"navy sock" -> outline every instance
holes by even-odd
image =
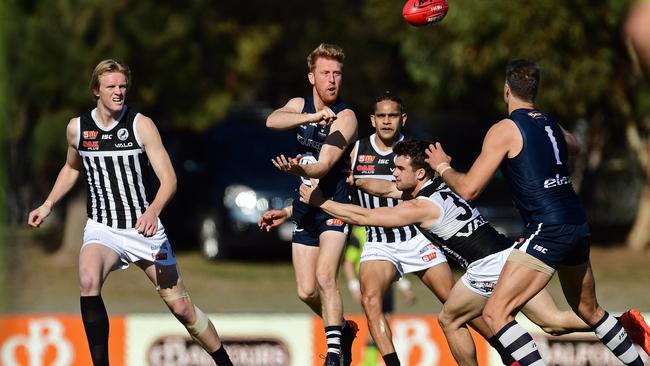
[[[396,352],[395,352],[384,355],[383,357],[384,363],[385,361],[386,366],[400,366],[401,364],[397,355]]]
[[[97,296],[80,296],[80,305],[82,318],[91,356],[94,366],[109,366],[108,346],[109,322],[107,311],[100,294]]]
[[[229,357],[229,356],[222,344],[222,346],[219,349],[209,354],[211,355],[217,366],[233,366],[233,364]]]

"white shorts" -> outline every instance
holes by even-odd
[[[376,260],[383,260],[391,262],[395,266],[398,273],[396,280],[400,278],[405,274],[425,270],[439,264],[447,261],[445,256],[436,245],[432,244],[423,234],[419,234],[404,242],[387,243],[383,242],[366,242],[362,251],[360,262]]]
[[[135,228],[123,229],[116,229],[97,222],[89,218],[84,229],[83,243],[82,248],[87,245],[92,244],[100,244],[110,248],[118,254],[122,263],[121,268],[127,268],[130,263],[143,260],[166,266],[176,264],[176,260],[162,224],[158,219],[158,227],[156,233],[150,237],[146,237],[139,233]]]
[[[502,269],[505,264],[512,249],[511,247],[483,258],[471,263],[468,267],[465,273],[461,278],[463,284],[471,290],[484,297],[490,297],[500,275]]]

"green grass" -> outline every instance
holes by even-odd
[[[237,262],[209,262],[196,253],[179,253],[178,260],[184,280],[196,304],[207,312],[216,313],[309,313],[308,309],[296,296],[293,270],[290,262],[259,263]],[[7,268],[10,272],[8,290],[10,297],[5,312],[53,312],[78,313],[78,295],[77,256],[63,259],[47,252],[39,241],[50,236],[44,235],[34,236],[32,230],[19,230],[18,235],[14,235],[9,250],[12,260]],[[615,313],[634,307],[646,312],[650,312],[650,292],[647,285],[650,261],[650,253],[633,253],[621,248],[609,249],[594,247],[592,251],[592,261],[595,271],[599,301],[607,309]],[[120,313],[167,312],[166,308],[142,271],[134,265],[126,270],[116,271],[110,274],[103,290],[103,296],[109,311],[114,314]],[[398,294],[396,308],[399,313],[429,314],[439,312],[441,305],[416,277],[411,277],[418,300],[413,306],[406,306]],[[341,287],[346,313],[361,313],[361,307],[352,300],[346,288]],[[561,308],[567,308],[558,282],[555,278],[548,287]]]

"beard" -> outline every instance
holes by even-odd
[[[335,94],[333,94],[333,95],[329,93],[327,89],[326,89],[322,91],[317,88],[316,91],[319,97],[324,104],[329,105],[335,103],[338,98],[338,91],[337,89]]]

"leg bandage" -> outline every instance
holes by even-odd
[[[181,289],[167,294],[165,295],[160,295],[165,302],[168,303],[178,299],[183,298],[189,297],[188,293],[185,289]]]
[[[209,323],[209,319],[198,307],[194,306],[196,318],[195,322],[192,324],[188,324],[186,327],[188,331],[191,335],[195,337],[199,337],[208,327]]]

